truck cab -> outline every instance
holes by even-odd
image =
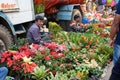
[[[33,0],[0,0],[0,48],[3,48],[1,49],[0,50],[4,50],[9,48],[10,45],[14,42],[15,42],[16,38],[16,35],[19,34],[25,33],[26,31],[25,27],[29,27],[24,25],[26,23],[28,23],[34,20],[35,17],[34,10]]]

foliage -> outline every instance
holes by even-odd
[[[60,26],[55,23],[51,22],[49,24],[49,28],[53,36],[52,37],[53,42],[49,43],[43,43],[43,45],[39,45],[35,44],[30,45],[25,44],[24,42],[24,44],[19,41],[19,42],[23,45],[19,46],[17,50],[16,48],[5,52],[3,52],[1,62],[5,62],[10,69],[10,71],[14,71],[16,73],[23,74],[20,76],[24,77],[28,77],[29,79],[42,80],[86,80],[90,80],[90,78],[95,77],[99,78],[103,72],[103,68],[110,62],[110,58],[112,57],[113,50],[110,46],[109,48],[109,32],[105,30],[106,29],[99,25],[91,25],[88,29],[86,33],[65,32],[58,28]],[[26,46],[21,46],[24,45]]]
[[[48,77],[48,80],[69,80],[66,74],[58,73],[57,72],[55,76],[51,73],[50,72],[50,77]]]
[[[18,38],[16,42],[18,43],[16,44],[11,46],[10,49],[11,50],[15,50],[16,52],[19,48],[19,47],[23,46],[28,45],[28,39],[26,38]]]
[[[40,77],[43,78],[46,76],[43,77],[43,73],[45,74],[45,72],[43,72],[45,70],[44,67],[40,67],[40,68],[36,66],[40,66],[44,64],[47,69],[48,70],[51,72],[55,71],[59,71],[60,67],[61,62],[62,64],[62,59],[64,59],[65,54],[64,54],[66,50],[66,46],[64,44],[62,45],[57,44],[53,42],[51,43],[44,43],[44,45],[41,45],[33,44],[29,46],[24,46],[20,47],[18,51],[11,51],[13,50],[6,51],[2,53],[1,61],[2,63],[6,63],[7,65],[11,70],[12,71],[14,71],[14,73],[23,74],[20,76],[25,77],[32,78],[29,76],[33,73],[34,74],[34,78]],[[57,68],[54,67],[59,67]]]
[[[49,22],[49,30],[51,33],[51,34],[55,36],[55,34],[56,34],[61,31],[64,30],[60,27],[61,26],[54,22]]]
[[[31,74],[33,74],[32,78],[38,80],[45,80],[46,74],[45,66],[40,66],[42,67],[36,67],[33,73]]]
[[[40,5],[34,5],[34,8],[35,14],[43,13],[45,9],[45,6],[42,4],[38,4]]]

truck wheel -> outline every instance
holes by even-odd
[[[80,23],[82,21],[82,17],[81,12],[77,9],[73,9],[72,16],[72,21],[74,21],[74,16],[76,15],[80,16]]]
[[[5,51],[3,50],[8,50],[10,46],[11,45],[13,40],[12,37],[12,36],[9,31],[6,27],[0,24],[0,52]]]

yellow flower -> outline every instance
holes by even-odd
[[[18,51],[8,50],[8,52],[12,53],[16,53]]]
[[[27,58],[26,55],[23,59],[23,61],[27,63],[31,63],[31,59],[33,58],[29,57],[31,58]]]
[[[86,77],[84,73],[82,72],[78,72],[76,76],[76,77],[81,79],[82,78]]]

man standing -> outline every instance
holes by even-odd
[[[114,18],[113,24],[111,29],[110,40],[110,44],[112,47],[114,42],[114,53],[113,57],[114,65],[116,63],[120,56],[120,0],[119,1],[119,2],[117,6],[117,10],[115,16],[115,20]],[[116,37],[116,38],[115,39],[115,37]]]
[[[117,8],[116,14],[115,17],[111,31],[111,35],[110,38],[111,40],[110,41],[112,47],[114,42],[114,51],[113,60],[115,65],[114,66],[112,70],[112,73],[109,80],[120,80],[120,0],[119,1],[116,8]],[[114,41],[114,39],[116,35],[116,39]]]
[[[40,27],[42,27],[44,23],[44,18],[40,16],[37,16],[35,20],[35,22],[29,29],[27,33],[27,37],[30,45],[31,44],[33,43],[36,44],[40,44],[40,38],[41,40],[40,33]]]

